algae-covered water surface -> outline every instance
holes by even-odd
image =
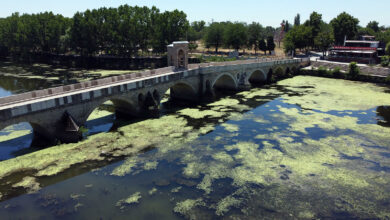
[[[110,113],[110,102],[90,116],[87,138],[78,144],[59,145],[0,162],[0,216],[12,219],[169,219],[260,219],[365,218],[390,219],[390,88],[373,84],[305,76],[298,76],[275,84],[223,96],[211,101],[180,107],[169,101],[162,103],[159,117],[129,122],[119,121]],[[3,131],[3,140],[10,141],[14,140]]]

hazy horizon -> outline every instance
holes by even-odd
[[[282,20],[288,20],[291,24],[298,12],[301,16],[301,23],[308,19],[311,12],[315,11],[323,15],[323,20],[328,22],[339,14],[344,11],[359,19],[359,25],[366,26],[369,21],[378,21],[380,25],[390,26],[390,13],[387,12],[387,7],[383,7],[389,1],[381,0],[376,0],[375,4],[360,0],[347,0],[341,1],[329,0],[325,3],[317,0],[299,0],[292,2],[288,0],[273,1],[255,0],[244,0],[240,1],[226,0],[222,1],[218,0],[212,1],[199,0],[195,2],[167,0],[163,2],[156,0],[134,0],[130,1],[116,0],[107,1],[99,0],[85,0],[81,1],[69,0],[65,2],[55,2],[47,0],[38,0],[34,1],[20,0],[3,2],[0,11],[0,17],[6,17],[15,12],[24,13],[37,13],[47,11],[51,11],[57,14],[61,14],[67,17],[71,17],[78,11],[84,11],[88,9],[96,9],[102,7],[117,7],[124,4],[143,6],[155,6],[162,11],[178,9],[184,11],[187,15],[190,22],[194,21],[205,20],[206,22],[217,21],[237,21],[250,23],[254,21],[262,24],[266,26],[278,27]]]

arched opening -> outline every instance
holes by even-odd
[[[33,127],[30,123],[26,122],[16,124],[12,125],[6,127],[0,131],[0,161],[9,159],[39,150],[38,148],[31,147],[34,140],[34,134]]]
[[[293,75],[296,75],[298,73],[298,69],[294,66],[294,68],[293,66],[291,70]]]
[[[144,110],[151,111],[157,110],[159,105],[159,100],[157,100],[155,99],[153,94],[150,92],[148,92],[144,100],[143,105],[144,106],[142,106]]]
[[[282,67],[278,67],[278,69],[277,67],[273,74],[275,79],[276,80],[277,80],[281,79],[285,77],[285,72]]]
[[[83,134],[84,137],[87,136],[99,133],[106,132],[110,131],[111,130],[116,119],[115,109],[116,111],[116,109],[113,101],[106,101],[95,108],[89,115],[86,121],[84,126],[80,128],[80,130]]]
[[[258,70],[257,70],[253,72],[249,78],[249,83],[251,83],[253,85],[260,85],[265,83],[266,81],[266,77],[263,73],[262,71]]]
[[[220,91],[235,91],[237,88],[237,84],[233,77],[231,75],[227,74],[222,74],[224,75],[219,76],[215,82],[214,81],[213,87],[215,90]]]
[[[161,108],[164,113],[164,108],[168,108],[170,109],[178,107],[187,106],[191,102],[197,101],[197,97],[198,97],[193,87],[188,84],[183,82],[179,82],[170,87],[164,94],[160,103],[161,104],[163,108]]]
[[[178,52],[178,67],[180,68],[184,68],[185,66],[185,54],[183,50],[181,48]]]
[[[285,76],[287,76],[287,77],[291,75],[291,72],[289,67],[287,67],[285,71]]]

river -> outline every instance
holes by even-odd
[[[92,114],[86,126],[84,146],[98,143],[120,149],[112,154],[123,155],[122,145],[133,147],[140,145],[149,146],[138,154],[130,153],[105,161],[98,159],[88,164],[75,163],[55,175],[45,167],[38,172],[20,172],[13,175],[27,175],[23,183],[13,185],[12,189],[0,186],[0,217],[10,219],[216,219],[222,218],[253,219],[371,218],[390,219],[390,88],[373,84],[306,76],[297,76],[274,84],[232,94],[225,94],[201,103],[178,105],[166,99],[161,105],[160,116],[130,122],[116,119],[111,104],[107,103]],[[33,152],[38,155],[42,152],[64,148],[69,145],[62,145],[43,150],[38,146],[30,147],[32,140],[31,128],[26,122],[1,131],[0,156],[0,168],[5,168],[21,154],[21,162]],[[31,90],[34,86],[27,87],[21,80],[13,78],[0,83],[0,96]],[[3,175],[1,180],[7,182],[20,177]],[[79,155],[92,154],[86,146],[86,153],[80,148]],[[39,80],[39,87],[51,86]],[[60,158],[56,164],[62,163]]]

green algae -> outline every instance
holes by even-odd
[[[178,186],[180,187],[173,188],[171,191],[172,193],[176,193],[180,192],[180,191],[182,188],[182,186]]]
[[[28,193],[35,193],[40,190],[40,185],[36,180],[36,178],[28,176],[26,177],[24,177],[21,181],[17,183],[12,185],[12,187],[16,188],[21,187],[25,189]]]
[[[236,198],[231,195],[229,195],[218,202],[216,209],[216,213],[218,216],[222,216],[223,215],[230,210],[231,207],[238,207],[242,202],[242,200]]]
[[[157,169],[158,163],[157,161],[151,161],[153,162],[148,162],[144,164],[144,170],[153,170]]]
[[[71,193],[70,198],[74,200],[80,200],[78,199],[82,198],[86,196],[83,194],[74,194],[76,193],[72,194]]]
[[[127,198],[120,200],[116,203],[116,206],[121,208],[119,209],[124,209],[126,206],[135,204],[139,203],[139,201],[142,197],[140,192],[137,192],[133,194]]]
[[[270,194],[266,197],[269,203],[259,204],[276,212],[286,213],[291,212],[295,218],[316,218],[312,204],[306,204],[287,192],[298,188],[302,192],[318,193],[320,199],[324,196],[336,200],[342,198],[346,203],[340,202],[339,207],[352,213],[375,213],[375,216],[387,216],[389,211],[374,203],[388,198],[386,188],[390,183],[389,173],[375,171],[369,161],[377,161],[382,166],[388,166],[389,160],[381,154],[389,151],[389,129],[373,124],[362,124],[355,116],[337,116],[322,112],[279,106],[277,113],[272,113],[269,118],[236,114],[236,120],[251,120],[264,125],[268,129],[273,129],[272,133],[258,134],[255,140],[245,142],[233,141],[233,134],[218,135],[214,140],[224,147],[216,150],[207,144],[187,144],[202,134],[208,133],[215,129],[213,124],[207,124],[205,129],[196,130],[192,127],[187,125],[187,121],[182,117],[170,116],[120,128],[122,135],[114,136],[111,143],[113,148],[107,148],[105,152],[114,155],[132,155],[132,147],[140,149],[144,146],[159,146],[155,155],[151,158],[131,156],[121,165],[114,169],[112,174],[122,176],[149,167],[148,163],[162,159],[174,160],[178,159],[183,166],[182,173],[184,177],[197,181],[196,188],[204,191],[199,199],[190,199],[177,203],[174,211],[187,217],[192,215],[197,206],[205,206],[215,209],[216,214],[222,216],[229,212],[232,207],[243,207],[243,213],[247,213],[246,207],[256,200],[242,201],[241,197],[256,196],[258,192],[253,192],[248,186],[256,185],[265,187]],[[220,200],[208,200],[216,194],[214,181],[226,178],[231,179],[233,186],[239,189]],[[325,134],[333,135],[314,139],[310,137],[311,128],[319,129]],[[286,123],[276,127],[268,124],[272,122]],[[344,156],[362,158],[357,160],[349,160]],[[234,115],[234,112],[224,112],[222,116]],[[155,132],[149,136],[146,132]],[[329,211],[333,208],[323,207]],[[316,101],[308,100],[308,104]],[[226,145],[225,139],[229,139]]]
[[[323,112],[334,111],[347,111],[368,110],[375,107],[385,105],[390,105],[390,94],[384,92],[386,88],[377,86],[373,84],[334,79],[304,76],[299,76],[278,82],[278,85],[285,86],[299,92],[300,90],[305,92],[303,96],[293,96],[283,95],[284,101],[285,103],[298,105],[305,109],[316,109]],[[299,88],[304,86],[304,89]],[[313,87],[308,89],[309,86]]]
[[[197,198],[199,199],[188,199],[181,202],[178,202],[174,208],[174,212],[179,213],[185,216],[189,214],[192,209],[198,206],[204,206],[205,204],[202,198]]]
[[[222,125],[225,129],[226,130],[230,132],[235,132],[239,131],[239,126],[237,125],[232,124],[228,123],[224,123],[226,124],[222,124]]]
[[[78,203],[74,206],[74,210],[75,212],[79,211],[80,208],[84,206],[84,204],[80,203]]]
[[[152,189],[148,191],[148,194],[151,196],[157,193],[158,189],[154,187],[153,189],[152,187]]]
[[[217,111],[209,110],[203,110],[187,108],[187,109],[180,110],[178,113],[182,115],[190,117],[194,119],[200,119],[208,117],[218,118],[223,116],[223,113]]]

